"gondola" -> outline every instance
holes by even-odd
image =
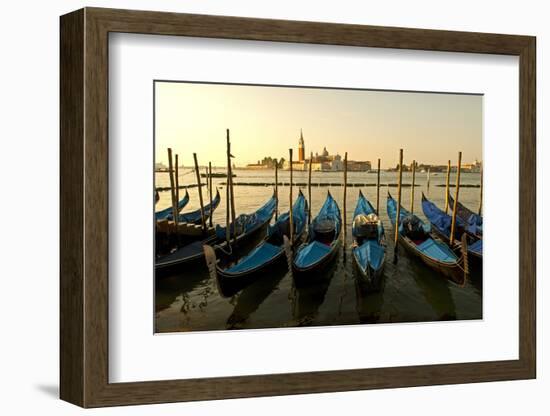
[[[336,202],[328,190],[326,199],[317,216],[310,224],[306,242],[299,246],[292,260],[292,269],[295,282],[300,283],[306,283],[317,277],[321,277],[323,272],[332,262],[338,252],[342,222],[340,210]]]
[[[231,244],[229,248],[226,240],[226,228],[217,225],[215,234],[205,239],[194,241],[180,248],[169,254],[157,258],[155,262],[155,268],[157,272],[167,272],[182,265],[198,261],[204,258],[203,244],[213,246],[215,250],[222,250],[227,253],[230,250],[234,250],[256,238],[260,234],[264,233],[273,215],[276,205],[276,197],[273,195],[267,202],[267,203],[252,214],[241,214],[235,220],[235,226],[230,225],[230,229],[235,230],[231,236]]]
[[[266,237],[259,245],[252,249],[249,253],[233,264],[228,267],[221,267],[219,262],[215,260],[216,264],[216,276],[222,293],[233,293],[241,289],[256,279],[263,273],[268,273],[277,264],[285,260],[284,241],[284,236],[289,237],[290,225],[289,211],[279,216],[274,224],[269,226]],[[302,192],[300,191],[292,209],[294,234],[293,235],[294,245],[301,243],[305,233],[307,222],[308,204]],[[213,249],[209,252],[215,253]]]
[[[472,228],[470,231],[482,238],[483,218],[481,215],[475,213],[458,201],[457,202],[457,217],[461,218],[465,223],[469,224]],[[454,204],[454,199],[449,192],[448,196],[449,206],[452,211]]]
[[[173,215],[173,211],[172,206],[157,212],[155,212],[155,220],[171,219]],[[182,199],[178,202],[178,213],[182,209],[188,204],[189,200],[189,195],[187,189],[186,192]],[[157,203],[159,198],[157,199],[158,195],[158,191],[155,191],[155,198]]]
[[[366,199],[360,190],[353,218],[352,233],[353,239],[352,254],[354,262],[358,269],[361,280],[368,285],[372,286],[379,282],[384,269],[386,249],[384,230],[382,223],[370,202]]]
[[[434,270],[442,274],[457,284],[462,285],[466,282],[466,277],[468,273],[467,256],[458,257],[444,242],[431,236],[431,227],[423,222],[420,218],[401,207],[400,210],[400,217],[398,222],[399,232],[398,237],[401,244],[410,254],[418,258],[425,264]],[[397,203],[388,192],[387,203],[387,211],[391,223],[395,227],[397,212]],[[463,240],[464,245],[468,245]]]
[[[424,214],[430,223],[435,234],[448,244],[450,239],[450,233],[452,217],[446,213],[425,197],[424,193],[422,193],[422,207]],[[482,239],[475,233],[476,227],[465,223],[457,214],[457,224],[455,233],[455,237],[458,241],[462,238],[462,234],[466,234],[468,246],[467,245],[468,254],[470,254],[472,259],[475,259],[480,262],[482,258]]]
[[[178,222],[181,223],[197,224],[201,224],[201,208],[190,212],[180,214],[178,217]],[[209,219],[212,214],[219,204],[221,199],[218,188],[216,190],[216,194],[211,203],[204,206],[204,211],[205,221]],[[168,220],[172,220],[172,214],[170,213],[167,218]]]

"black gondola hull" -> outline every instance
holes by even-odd
[[[269,268],[269,273],[276,272],[284,273],[287,269],[284,251],[282,253],[276,256],[268,262],[261,266],[241,274],[233,274],[227,273],[217,265],[217,283],[221,294],[226,297],[232,296],[256,281],[261,280],[265,275],[267,271],[266,269]]]
[[[357,279],[359,283],[361,288],[368,291],[375,291],[380,290],[381,282],[384,274],[385,258],[381,266],[379,269],[374,269],[370,264],[365,268],[362,267],[358,260],[356,256],[352,253],[354,267],[356,271]]]
[[[207,244],[213,246],[217,254],[224,254],[229,257],[238,255],[240,249],[254,242],[254,240],[265,234],[269,221],[268,220],[249,232],[239,236],[231,243],[232,251],[232,255],[227,255],[228,249],[227,241],[222,241],[215,237],[215,236],[189,245],[170,255],[157,259],[155,266],[156,276],[160,277],[164,275],[169,274],[183,267],[190,265],[194,265],[201,262],[204,263],[204,256],[203,245]],[[179,252],[182,255],[174,255]]]
[[[408,253],[422,261],[426,265],[432,269],[440,273],[450,280],[459,285],[463,285],[465,281],[464,271],[461,266],[461,262],[452,263],[452,264],[440,262],[424,254],[418,250],[413,242],[399,234],[399,240],[400,246],[405,248]]]

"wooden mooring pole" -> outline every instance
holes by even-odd
[[[228,160],[228,181],[230,188],[230,197],[231,213],[232,235],[232,239],[235,240],[236,238],[236,226],[235,222],[236,216],[235,204],[234,195],[233,178],[231,161],[231,157],[233,157],[231,153],[230,134],[230,130],[228,129],[226,130],[227,138]]]
[[[451,160],[448,160],[447,171],[446,179],[445,208],[445,214],[448,214],[449,204],[449,194],[450,182],[451,164]]]
[[[275,159],[275,185],[274,189],[276,201],[275,214],[275,221],[277,221],[278,217],[279,204],[278,187],[278,161],[279,160]]]
[[[399,230],[400,217],[401,205],[401,196],[402,192],[401,191],[402,179],[403,157],[403,149],[400,149],[399,154],[399,165],[398,186],[398,190],[396,215],[394,227],[394,257],[393,262],[397,263],[398,248]]]
[[[179,162],[179,158],[177,153],[175,156],[175,179],[176,205],[176,209],[179,216],[179,200],[180,202],[179,193],[179,167],[178,169]]]
[[[229,135],[229,131],[227,128],[226,135],[226,151],[227,165],[226,169],[227,171],[226,192],[226,202],[225,200],[226,208],[226,241],[228,246],[230,246],[231,233],[230,214],[230,197],[231,199],[230,190],[231,186],[229,180],[231,172],[231,168],[230,163],[231,163],[230,156],[230,146]]]
[[[210,161],[209,160],[208,175],[208,179],[209,187],[208,185],[209,190],[210,208],[209,223],[209,227],[213,227],[213,205],[212,207],[213,202],[212,171],[212,166]]]
[[[313,155],[311,151],[310,156],[308,170],[308,225],[310,224],[311,220],[311,209],[312,205],[311,188],[312,167]]]
[[[379,210],[380,190],[380,168],[381,160],[382,159],[378,158],[377,167],[377,185],[376,209],[376,214],[379,215]]]
[[[416,162],[417,161],[413,160],[412,167],[412,177],[411,194],[411,198],[410,213],[413,214],[414,212],[414,207],[415,187],[415,178],[416,166]]]
[[[478,215],[481,216],[482,216],[483,196],[483,164],[481,164],[480,175],[480,191]]]
[[[459,198],[460,179],[461,169],[461,164],[462,152],[458,152],[458,157],[457,174],[456,185],[454,201],[452,216],[451,227],[449,238],[449,243],[451,247],[454,246],[454,240],[456,224],[457,206]]]
[[[173,166],[173,162],[172,149],[168,147],[168,157],[169,169],[170,187],[171,191],[172,211],[173,219],[177,227],[178,214],[177,209],[177,205],[175,189],[174,173]]]
[[[289,197],[289,228],[290,226],[289,234],[291,246],[294,242],[293,238],[294,234],[293,213],[292,211],[293,201],[293,149],[289,149],[290,176]]]
[[[348,158],[348,154],[349,153],[345,152],[344,161],[344,179],[343,202],[343,231],[344,253],[345,251],[346,238],[347,232],[346,233],[347,228],[347,178]]]
[[[202,188],[200,176],[199,166],[198,162],[197,155],[196,153],[193,153],[193,155],[197,180],[200,207],[201,215],[201,223],[203,231],[206,232],[206,221],[205,214],[203,197],[202,192]]]

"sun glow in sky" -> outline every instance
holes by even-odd
[[[267,156],[288,159],[288,149],[293,148],[296,156],[300,129],[303,129],[306,153],[321,153],[324,146],[332,154],[348,152],[349,160],[368,160],[374,163],[379,157],[383,168],[397,165],[399,148],[404,148],[404,162],[408,164],[414,159],[420,163],[445,165],[449,159],[455,163],[458,151],[462,151],[464,164],[482,158],[482,95],[474,95],[332,89],[257,86],[168,82],[155,82],[155,142],[156,162],[167,164],[167,148],[171,147],[179,156],[180,164],[191,167],[195,151],[202,166],[212,161],[213,166],[225,166],[225,142],[226,128],[230,129],[233,159],[237,166],[255,163]]]

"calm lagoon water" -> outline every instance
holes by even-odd
[[[201,264],[188,268],[156,281],[155,298],[156,306],[155,327],[157,332],[172,332],[206,330],[339,325],[477,319],[482,319],[482,282],[481,271],[474,273],[463,288],[450,282],[401,250],[398,263],[393,265],[393,245],[389,240],[384,279],[380,292],[367,293],[357,285],[350,254],[352,217],[359,189],[376,206],[376,186],[347,187],[347,240],[325,282],[315,286],[296,289],[284,263],[232,297],[226,298],[218,293],[216,282],[210,279],[206,266]],[[236,213],[251,213],[262,205],[272,196],[273,186],[235,186]],[[435,186],[445,183],[445,173],[432,173],[428,191],[426,173],[416,173],[415,211],[422,219],[421,198],[422,191],[440,207],[444,207],[445,187]],[[387,239],[391,240],[391,228],[386,210],[386,197],[388,190],[396,197],[397,189],[383,185],[397,182],[397,174],[393,172],[381,172],[380,215],[386,229]],[[329,189],[343,209],[343,187],[322,187],[312,186],[312,217],[319,211]],[[273,182],[273,172],[236,170],[235,182]],[[213,183],[220,191],[223,199],[214,214],[214,223],[225,224],[225,178],[214,178]],[[479,188],[460,188],[460,201],[475,211],[479,205]],[[313,172],[312,183],[337,183],[343,181],[343,173]],[[348,172],[348,183],[376,183],[376,173]],[[279,211],[283,212],[289,209],[288,187],[279,186]],[[190,201],[183,212],[199,208],[198,190],[189,188]],[[461,184],[479,184],[481,175],[472,173],[461,173]],[[195,177],[188,168],[180,172],[180,185],[195,183]],[[161,192],[157,210],[170,206],[170,192]],[[169,186],[168,173],[156,173],[156,186]],[[410,209],[411,187],[403,188],[402,203],[405,208]],[[307,183],[307,172],[294,172],[294,182]],[[289,182],[289,172],[283,171],[279,173],[279,182]],[[411,183],[411,174],[403,173],[403,184]],[[451,174],[451,183],[455,182],[455,175]],[[307,196],[307,188],[302,188],[303,193]]]

